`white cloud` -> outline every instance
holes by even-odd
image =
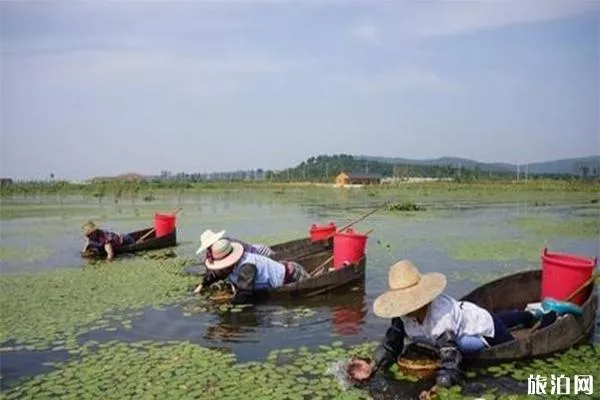
[[[398,34],[416,36],[440,36],[466,33],[489,29],[501,28],[513,25],[541,22],[571,17],[586,12],[598,12],[600,8],[600,2],[575,0],[571,1],[526,1],[439,1],[400,3],[387,4],[377,11],[381,21],[385,21]]]

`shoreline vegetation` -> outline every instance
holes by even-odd
[[[16,183],[0,187],[0,219],[10,219],[18,217],[63,213],[72,205],[89,208],[95,204],[101,206],[133,207],[138,211],[148,208],[184,207],[200,203],[203,198],[218,197],[224,200],[234,200],[242,197],[256,203],[298,204],[350,211],[357,211],[387,203],[387,212],[406,216],[418,210],[418,214],[429,214],[440,210],[498,205],[512,205],[542,209],[547,206],[571,204],[587,205],[593,211],[600,210],[600,184],[592,181],[547,179],[522,181],[426,182],[382,184],[339,188],[331,184],[308,182],[196,182],[130,182],[116,181],[81,184],[65,182],[38,182]]]
[[[110,195],[126,197],[136,196],[140,198],[153,193],[167,193],[172,194],[176,190],[183,193],[191,193],[199,191],[254,190],[273,190],[275,195],[285,190],[325,190],[332,189],[350,191],[357,189],[371,193],[383,193],[397,191],[411,191],[428,190],[435,191],[484,193],[510,190],[512,192],[598,192],[600,188],[600,182],[584,180],[531,179],[527,181],[503,180],[481,180],[466,182],[456,181],[402,182],[351,187],[337,187],[332,183],[305,181],[282,182],[270,181],[215,181],[193,182],[165,181],[150,182],[146,181],[105,181],[86,183],[75,183],[63,181],[43,181],[19,182],[6,185],[0,187],[0,197],[40,195],[88,195],[97,198]]]

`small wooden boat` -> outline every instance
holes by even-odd
[[[585,341],[593,335],[596,322],[596,315],[598,304],[597,289],[593,285],[582,307],[583,315],[579,317],[568,315],[562,316],[554,323],[543,329],[529,329],[513,331],[516,340],[486,349],[475,356],[473,360],[492,361],[499,361],[523,359],[548,355],[554,352],[565,350],[575,345]],[[480,287],[461,299],[472,302],[492,312],[518,309],[523,310],[527,304],[541,302],[541,270],[534,270],[514,274],[491,282]]]
[[[175,246],[177,245],[176,230],[173,230],[173,232],[167,235],[157,238],[155,232],[153,232],[142,241],[142,242],[120,247],[115,249],[115,255],[145,251],[155,250]],[[107,256],[103,248],[101,251],[87,251],[82,253],[82,257],[87,258],[104,258]],[[148,228],[137,231],[128,233],[137,241],[153,229],[154,228]]]
[[[289,260],[299,262],[309,274],[329,259],[322,273],[303,281],[288,284],[278,288],[262,290],[255,293],[258,298],[278,299],[307,298],[321,294],[364,279],[365,271],[366,257],[355,263],[336,270],[329,271],[334,261],[330,258],[333,254],[332,241],[311,242],[310,238],[304,238],[269,246],[276,252],[272,259],[279,261]]]
[[[309,238],[290,241],[272,246],[271,247],[276,253],[273,258],[280,261],[289,260],[297,262],[303,266],[309,274],[328,260],[322,273],[303,281],[285,285],[279,288],[263,290],[259,295],[273,299],[298,298],[306,298],[330,291],[360,280],[364,280],[365,273],[366,257],[355,263],[336,270],[329,270],[333,265],[333,245],[332,241],[311,242]]]

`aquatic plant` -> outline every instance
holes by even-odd
[[[535,216],[520,217],[510,222],[514,226],[541,237],[565,237],[588,238],[597,238],[600,234],[600,212],[596,217],[580,218],[566,218],[558,219],[557,217],[545,215],[534,217]]]
[[[546,395],[535,396],[541,398],[595,399],[600,391],[600,372],[597,367],[600,359],[600,345],[583,345],[548,358],[502,364],[493,366],[470,373],[467,380],[474,380],[482,376],[490,376],[495,379],[508,378],[526,387],[529,377],[541,376],[547,379]],[[465,399],[472,399],[477,396],[492,400],[523,400],[530,399],[532,395],[521,394],[523,389],[517,389],[518,393],[502,393],[499,387],[484,388],[479,390],[482,394],[475,396],[470,393],[464,394],[460,386],[455,386],[449,389],[440,389],[434,398],[442,400]],[[573,385],[568,396],[551,395],[551,380],[553,376],[563,375],[570,378],[572,385],[574,377],[591,375],[593,379],[592,396],[581,393],[574,395],[574,389]]]
[[[86,354],[80,359],[62,364],[58,363],[55,371],[38,376],[11,388],[3,394],[7,400],[34,396],[38,398],[55,397],[79,399],[92,398],[115,398],[136,397],[149,398],[230,399],[245,398],[260,399],[316,399],[320,398],[357,399],[369,398],[369,394],[354,388],[346,390],[328,373],[328,364],[336,360],[346,358],[351,353],[364,352],[371,344],[362,345],[349,350],[336,343],[331,346],[323,346],[316,352],[310,352],[307,348],[273,351],[265,362],[251,362],[236,364],[234,354],[206,348],[186,342],[139,342],[134,343],[113,343]]]
[[[157,261],[134,259],[96,265],[90,265],[78,270],[70,269],[63,269],[34,273],[6,274],[0,276],[0,343],[12,339],[18,342],[35,344],[37,349],[51,346],[54,341],[66,339],[90,330],[90,323],[96,320],[101,320],[106,312],[130,310],[142,307],[173,303],[189,297],[189,291],[198,278],[181,275],[182,268],[191,261],[184,259],[173,259]]]
[[[488,260],[495,261],[506,261],[517,260],[534,261],[539,258],[540,250],[542,246],[540,242],[512,239],[491,238],[489,239],[476,239],[456,241],[453,243],[449,243],[451,257],[458,260],[471,261],[484,261]]]
[[[127,343],[113,341],[107,343],[87,342],[79,358],[68,362],[53,364],[56,370],[7,387],[1,395],[4,399],[57,397],[66,398],[182,398],[225,399],[248,398],[281,399],[356,399],[393,397],[393,392],[378,394],[377,387],[360,389],[348,386],[331,375],[331,366],[352,357],[370,357],[377,342],[369,342],[349,347],[338,341],[310,350],[306,347],[271,350],[265,360],[237,363],[233,354],[220,349],[210,349],[187,342],[158,342],[146,341]],[[465,385],[438,390],[435,399],[472,399],[476,397],[499,400],[526,399],[519,384],[525,383],[530,375],[550,376],[554,374],[594,376],[594,394],[600,391],[600,377],[596,368],[600,348],[587,345],[579,347],[547,359],[528,362],[504,364],[468,373]],[[516,382],[514,394],[493,385],[479,387],[477,394],[468,390],[468,382],[490,374],[495,378],[508,377]],[[389,372],[397,379],[405,381],[408,386],[413,379],[404,376],[392,367]]]
[[[425,211],[426,207],[417,204],[411,201],[403,201],[405,202],[397,203],[392,203],[387,205],[386,210],[389,211]]]

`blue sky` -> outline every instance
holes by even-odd
[[[455,2],[436,0],[424,2],[311,1],[299,2],[141,2],[0,2],[1,131],[0,174],[20,178],[45,178],[52,172],[59,178],[76,179],[127,172],[158,173],[162,170],[200,172],[260,168],[285,168],[317,154],[348,153],[423,159],[444,156],[466,157],[482,161],[527,162],[600,154],[600,76],[600,7],[596,1],[506,1]]]

